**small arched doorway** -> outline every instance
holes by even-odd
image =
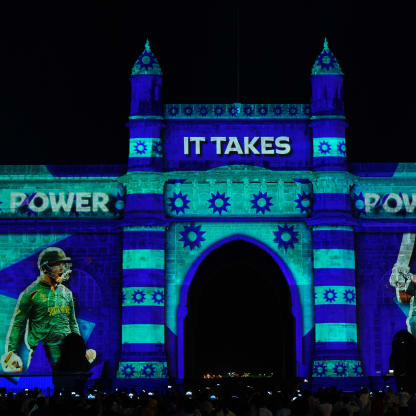
[[[289,287],[278,265],[268,253],[253,243],[241,240],[234,240],[214,249],[200,264],[191,283],[187,298],[187,316],[184,323],[184,340],[185,378],[199,378],[208,373],[217,374],[231,371],[257,373],[274,373],[275,378],[284,379],[295,377],[296,368],[295,321],[291,312],[291,297]]]

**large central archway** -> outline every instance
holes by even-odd
[[[184,323],[184,337],[185,377],[197,378],[207,373],[221,373],[225,371],[246,371],[254,373],[272,372],[279,378],[286,378],[295,376],[296,367],[295,324],[291,311],[291,297],[289,287],[279,267],[269,254],[254,244],[241,240],[234,240],[215,249],[200,264],[191,283],[187,298],[187,316]]]

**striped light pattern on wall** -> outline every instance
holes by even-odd
[[[122,352],[117,375],[121,378],[156,378],[167,377],[166,366],[166,357],[164,352],[165,336],[165,327],[164,308],[165,302],[164,279],[165,255],[165,228],[160,226],[132,226],[125,227],[123,245],[123,276],[122,299]]]
[[[163,378],[167,377],[167,362],[147,361],[136,362],[132,361],[120,361],[117,373],[117,378],[126,379],[142,379]]]
[[[155,157],[159,158],[163,157],[162,143],[160,138],[130,138],[129,145],[129,158],[146,157]]]
[[[358,355],[357,336],[355,269],[354,234],[353,227],[325,226],[316,226],[313,230],[313,247],[315,295],[315,335],[316,349],[313,367],[313,377],[358,377],[363,375],[361,363]],[[329,361],[328,357],[337,358]]]
[[[346,158],[346,146],[344,137],[313,137],[313,157],[337,157]]]

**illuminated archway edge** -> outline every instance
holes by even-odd
[[[178,346],[177,351],[178,379],[184,379],[184,321],[187,315],[187,300],[190,286],[200,265],[204,259],[216,249],[230,242],[240,240],[253,244],[265,251],[271,256],[282,272],[289,286],[292,302],[292,308],[291,312],[295,319],[296,337],[296,373],[301,368],[302,354],[302,311],[296,283],[291,271],[284,261],[280,258],[276,252],[266,245],[253,238],[242,235],[233,235],[215,243],[202,252],[198,258],[193,263],[189,269],[183,282],[180,293],[179,304],[177,310],[177,316],[178,334],[177,338]]]

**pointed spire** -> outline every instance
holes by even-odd
[[[333,53],[329,48],[327,38],[326,40],[326,36],[324,40],[324,45],[323,49],[316,60],[313,66],[311,71],[312,75],[343,75],[341,68]]]
[[[150,43],[148,39],[146,39],[145,48],[141,54],[136,61],[132,69],[132,75],[162,75],[162,72],[158,62],[150,47]]]

